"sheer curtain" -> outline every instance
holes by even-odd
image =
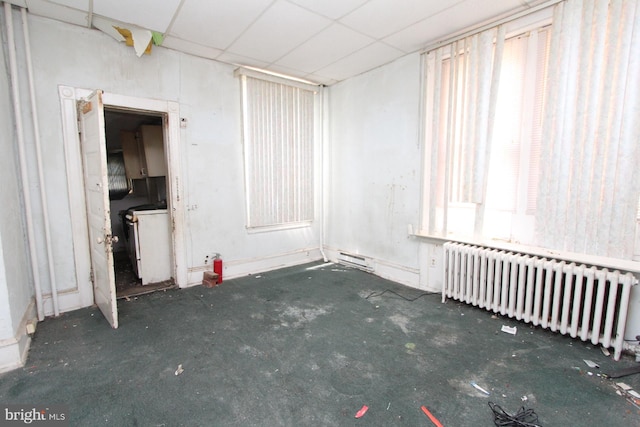
[[[536,218],[536,238],[539,246],[560,250],[625,259],[631,259],[633,254],[637,212],[640,193],[640,65],[640,2],[633,0],[568,0],[557,5],[554,13],[544,118]]]
[[[495,115],[501,61],[505,37],[504,26],[499,26],[426,53],[426,85],[427,97],[426,114],[428,151],[425,162],[429,172],[425,174],[428,202],[424,220],[428,233],[434,235],[446,235],[448,230],[449,210],[450,203],[467,204],[472,205],[471,221],[461,221],[475,225],[473,232],[481,228],[484,211],[485,196],[494,121],[490,119]]]

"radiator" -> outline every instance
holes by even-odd
[[[622,350],[631,287],[638,282],[633,275],[591,266],[579,265],[569,262],[459,243],[448,242],[444,245],[444,258],[443,303],[447,297],[556,332],[609,348],[614,348],[614,360],[619,360]]]

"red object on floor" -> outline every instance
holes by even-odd
[[[223,279],[222,270],[223,272],[223,262],[219,254],[216,254],[216,256],[213,262],[213,270],[217,275],[218,276],[217,283],[218,284],[222,283]]]
[[[422,407],[421,405],[421,410],[426,414],[433,423],[435,425],[438,427],[443,427],[443,426],[435,416],[423,405]]]
[[[363,405],[361,409],[356,413],[355,418],[360,418],[365,415],[365,414],[369,408],[365,405]]]

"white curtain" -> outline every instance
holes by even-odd
[[[494,121],[490,119],[494,116],[495,112],[501,61],[505,37],[504,27],[500,26],[465,38],[427,53],[426,60],[427,122],[427,166],[430,172],[426,175],[429,201],[426,222],[430,234],[447,235],[447,211],[450,202],[475,204],[475,231],[481,227]]]
[[[636,0],[568,0],[557,5],[554,13],[542,140],[540,177],[536,216],[537,242],[539,246],[560,250],[626,259],[632,259],[640,186],[640,49],[640,2]]]

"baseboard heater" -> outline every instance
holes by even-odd
[[[574,263],[461,243],[447,242],[444,246],[444,276],[442,294],[443,301],[450,298],[553,331],[614,350],[614,359],[619,360],[623,348],[625,328],[631,287],[638,282],[632,273],[623,273],[593,266],[578,265]]]
[[[343,252],[338,253],[337,261],[342,264],[370,272],[374,271],[373,270],[367,258],[360,255],[351,254]]]

